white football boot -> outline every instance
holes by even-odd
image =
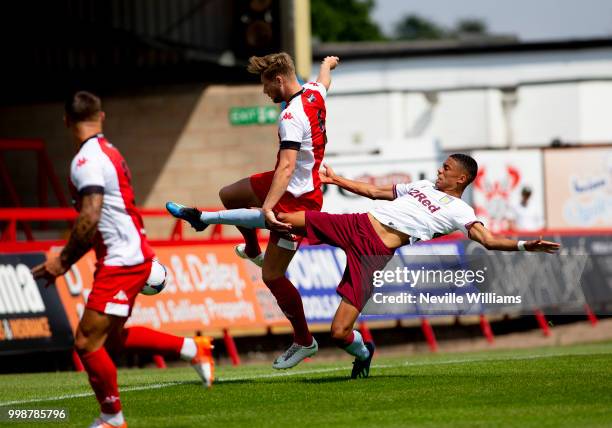
[[[237,256],[243,259],[249,260],[259,267],[261,268],[263,265],[264,258],[265,252],[262,251],[260,254],[255,257],[251,258],[245,253],[246,244],[242,243],[244,244],[239,244],[234,247],[234,250]]]
[[[294,343],[281,355],[274,361],[273,366],[274,369],[288,369],[294,367],[303,360],[315,354],[318,350],[318,345],[314,337],[312,344],[308,347]]]

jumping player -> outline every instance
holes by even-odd
[[[288,233],[276,219],[275,214],[307,210],[320,211],[322,204],[322,194],[318,172],[323,158],[326,142],[326,115],[325,98],[331,83],[331,71],[337,66],[339,59],[330,55],[322,61],[317,81],[302,85],[298,82],[292,58],[284,52],[260,57],[250,57],[247,71],[260,75],[264,93],[276,103],[286,102],[288,106],[280,113],[278,130],[279,148],[275,170],[254,175],[222,188],[219,194],[223,204],[227,209],[260,207],[272,229],[266,252],[262,253],[254,230],[238,227],[246,242],[234,248],[238,256],[252,261],[262,268],[262,279],[276,299],[279,306],[290,322],[294,331],[294,343],[272,363],[275,369],[283,369],[292,367],[304,358],[315,354],[319,346],[308,329],[300,296],[293,284],[286,278],[285,272],[303,237]],[[176,217],[182,217],[181,209],[190,209],[177,204],[167,206],[169,211]],[[190,224],[197,230],[202,230],[206,225],[196,220]]]
[[[33,275],[51,282],[64,273],[91,248],[95,249],[97,262],[93,285],[75,335],[75,348],[81,359],[101,408],[101,414],[90,426],[96,428],[127,427],[122,411],[118,388],[116,368],[104,346],[179,356],[183,359],[189,361],[205,384],[210,386],[213,380],[213,363],[210,339],[205,337],[187,338],[170,335],[143,327],[122,328],[131,312],[136,298],[150,274],[154,254],[147,241],[142,220],[135,206],[130,174],[127,164],[117,149],[108,142],[102,133],[102,125],[105,118],[100,99],[91,93],[80,91],[66,102],[64,120],[72,135],[77,153],[71,163],[70,186],[79,214],[67,243],[59,255],[49,257],[46,262],[33,268]]]
[[[357,214],[334,214],[312,211],[278,214],[278,220],[294,233],[305,233],[310,244],[329,244],[343,249],[347,256],[346,270],[336,292],[342,297],[331,326],[331,335],[338,345],[356,357],[351,377],[367,377],[374,350],[373,343],[364,343],[360,333],[353,329],[353,325],[372,293],[372,282],[364,283],[363,278],[371,279],[374,271],[383,269],[398,247],[418,241],[424,241],[459,230],[490,250],[513,251],[532,251],[552,253],[558,250],[559,244],[542,240],[520,241],[493,236],[476,217],[472,208],[461,199],[464,190],[476,177],[478,167],[475,159],[463,154],[453,154],[445,160],[434,183],[424,180],[406,184],[379,186],[347,179],[337,175],[327,165],[320,175],[321,182],[339,186],[353,193],[373,199],[389,200],[393,202],[378,207],[367,213]],[[238,224],[248,227],[266,227],[266,220],[263,213],[257,210],[231,210],[211,213],[203,212],[196,218],[208,224]]]

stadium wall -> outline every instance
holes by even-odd
[[[273,169],[277,148],[276,125],[254,125],[232,126],[228,120],[230,107],[266,106],[271,104],[258,85],[222,86],[187,85],[152,89],[146,92],[102,95],[106,113],[105,134],[122,152],[132,171],[137,203],[145,207],[160,207],[169,198],[203,206],[219,206],[218,190],[224,185],[258,171]],[[63,104],[58,102],[0,107],[0,138],[35,138],[44,140],[56,172],[67,194],[68,166],[74,152],[70,137],[62,123]],[[37,206],[36,169],[35,157],[30,153],[6,153],[5,160],[24,206]],[[153,236],[159,231],[154,221],[147,227]]]

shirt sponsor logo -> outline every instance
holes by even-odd
[[[411,196],[417,200],[426,208],[431,212],[429,213],[434,213],[440,209],[440,206],[433,205],[431,200],[428,199],[426,194],[425,194],[417,189],[412,189],[406,194],[410,196]]]
[[[288,112],[284,112],[286,113],[283,115],[281,120],[285,120],[285,119],[289,120],[293,119],[293,117],[292,113]]]

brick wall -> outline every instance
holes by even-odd
[[[229,107],[269,105],[271,101],[262,93],[260,85],[226,86],[189,85],[151,90],[146,93],[107,96],[103,98],[103,107],[106,112],[105,135],[122,152],[130,167],[138,205],[149,207],[162,207],[165,201],[170,199],[200,206],[219,206],[218,192],[221,187],[253,173],[273,169],[278,145],[275,125],[231,126],[228,119]],[[68,167],[74,152],[70,137],[62,122],[63,104],[59,102],[22,106],[0,106],[0,138],[43,138],[56,171],[67,192]],[[36,164],[33,155],[9,154],[5,159],[25,206],[36,206]],[[147,221],[150,236],[159,236],[168,234],[169,221]]]

